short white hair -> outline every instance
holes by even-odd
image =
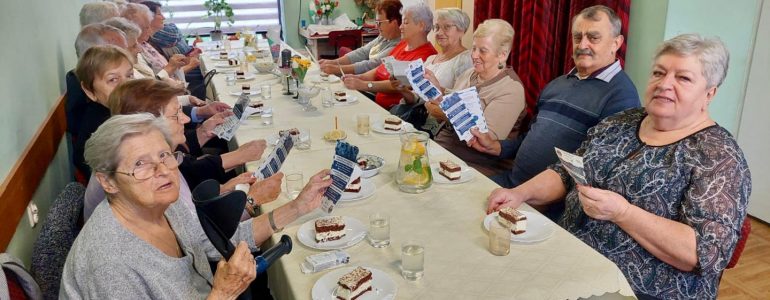
[[[133,22],[139,26],[143,31],[145,26],[149,26],[151,21],[154,19],[154,12],[150,11],[148,7],[144,5],[133,3],[128,3],[123,11],[120,16],[125,18]]]
[[[116,169],[120,161],[119,152],[121,146],[125,139],[137,135],[146,134],[155,130],[160,131],[169,147],[173,147],[173,143],[166,119],[163,117],[156,117],[149,113],[137,113],[139,114],[119,115],[113,116],[103,123],[91,136],[86,142],[84,152],[84,157],[86,162],[94,172],[110,173]]]
[[[729,65],[729,51],[722,41],[718,38],[705,38],[697,34],[682,34],[663,42],[656,52],[655,59],[665,54],[673,54],[679,56],[695,56],[701,64],[702,68],[702,74],[707,81],[708,88],[720,86],[726,77]]]
[[[491,37],[493,42],[496,46],[497,53],[503,52],[509,55],[512,47],[513,38],[516,33],[510,23],[500,19],[487,19],[479,25],[473,35],[474,38],[484,38]]]
[[[81,27],[91,24],[101,22],[109,18],[119,16],[120,12],[119,7],[115,3],[109,2],[93,2],[89,3],[86,3],[82,6],[79,14],[80,22]]]
[[[107,20],[103,22],[104,24],[115,27],[123,32],[128,40],[138,39],[142,32],[141,28],[139,26],[125,18],[121,17],[115,17]]]
[[[126,36],[121,30],[115,27],[101,23],[95,23],[84,26],[76,37],[75,46],[76,52],[78,57],[82,56],[88,49],[94,46],[111,44],[103,37],[112,32],[117,34],[123,38],[125,43]]]
[[[436,10],[436,20],[445,20],[449,21],[455,25],[461,32],[466,32],[470,25],[470,18],[465,12],[458,8],[443,8]]]
[[[413,4],[406,6],[402,8],[401,14],[403,18],[407,18],[408,13],[411,17],[411,21],[415,23],[423,23],[425,27],[424,32],[426,35],[432,30],[433,26],[433,14],[430,7],[426,4],[422,2]]]

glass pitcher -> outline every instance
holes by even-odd
[[[409,193],[421,193],[428,189],[432,183],[432,176],[428,152],[427,150],[429,138],[428,134],[424,132],[405,132],[400,135],[401,147],[399,163],[396,177],[396,181],[400,190]]]

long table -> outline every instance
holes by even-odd
[[[475,178],[470,182],[454,185],[435,184],[422,194],[408,194],[399,191],[395,178],[401,144],[397,135],[385,135],[373,132],[368,137],[355,134],[355,115],[361,112],[383,117],[387,112],[358,92],[346,90],[341,83],[327,84],[333,90],[343,90],[357,97],[357,104],[322,109],[319,96],[311,100],[320,109],[315,112],[304,112],[292,98],[281,94],[281,86],[277,77],[269,74],[260,74],[250,83],[255,90],[262,84],[272,84],[272,99],[263,102],[274,109],[274,125],[263,126],[259,118],[247,120],[235,134],[238,144],[276,134],[278,130],[296,127],[309,132],[313,144],[309,150],[292,150],[282,169],[302,171],[305,181],[314,173],[331,165],[335,144],[322,140],[323,133],[332,129],[336,115],[340,128],[347,132],[348,142],[359,147],[361,153],[373,154],[384,158],[386,162],[379,175],[371,178],[376,186],[376,194],[365,200],[338,204],[332,214],[353,217],[366,224],[370,213],[383,211],[391,217],[391,245],[384,248],[373,248],[365,240],[345,250],[351,255],[350,266],[360,265],[376,268],[388,274],[398,287],[396,299],[572,299],[589,297],[606,298],[621,298],[634,297],[627,280],[613,263],[556,224],[553,236],[543,242],[532,244],[512,244],[510,254],[506,256],[494,256],[487,250],[488,236],[482,225],[489,192],[499,186],[474,170]],[[306,256],[322,252],[301,244],[297,238],[297,230],[304,223],[324,215],[319,209],[297,220],[271,238],[276,243],[282,234],[290,235],[294,241],[294,250],[269,268],[270,287],[276,299],[310,299],[312,288],[317,280],[329,271],[310,274],[302,274],[299,266]],[[425,276],[416,282],[407,281],[400,276],[400,245],[408,239],[420,240],[425,248]],[[227,86],[223,75],[215,75],[210,89],[217,100],[233,105],[237,97],[229,94],[240,89],[240,84]],[[460,160],[431,140],[428,150],[431,161],[436,162],[448,158]],[[285,193],[275,201],[262,206],[268,211],[289,201]],[[204,54],[202,61],[203,70],[210,70],[214,65],[209,56]],[[306,80],[311,83],[318,69],[314,65]],[[247,165],[247,170],[253,170],[259,165],[255,162]],[[537,212],[525,204],[519,209]]]

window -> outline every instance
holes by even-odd
[[[274,26],[280,26],[279,0],[227,0],[233,10],[235,22],[230,26],[225,18],[220,25],[223,32],[228,33],[236,32],[246,28],[260,32],[267,31],[268,28]],[[167,22],[172,22],[176,24],[183,34],[194,34],[207,35],[213,29],[214,25],[213,17],[206,18],[206,9],[203,5],[204,0],[162,0],[164,16],[167,18]]]

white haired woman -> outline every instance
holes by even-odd
[[[471,51],[462,45],[462,38],[471,24],[469,16],[459,8],[443,8],[435,11],[436,17],[436,23],[433,27],[437,44],[440,46],[441,52],[426,59],[424,67],[432,72],[434,76],[441,86],[454,87],[457,77],[472,67]],[[404,87],[399,81],[392,79],[391,84],[400,91],[403,98],[402,103],[391,109],[391,113],[402,117],[409,113],[413,107],[425,104],[416,94],[411,91],[411,87]],[[429,116],[422,127],[423,130],[430,132],[431,136],[435,136],[440,128],[439,122],[433,117]]]
[[[80,23],[81,27],[91,24],[103,22],[103,21],[113,17],[116,17],[120,15],[120,11],[119,7],[115,3],[109,2],[94,2],[90,3],[85,3],[81,8],[79,13]]]
[[[149,37],[156,31],[159,23],[162,29],[162,15],[159,17],[145,5],[133,3],[128,3],[122,13],[121,16],[133,22],[141,28],[142,32],[138,40],[141,51],[137,58],[138,70],[146,77],[152,78],[169,79],[175,80],[180,86],[184,86],[185,77],[182,68],[189,63],[189,59],[183,55],[174,55],[168,60],[148,43]],[[156,17],[160,20],[156,22]],[[149,73],[147,70],[153,70]]]
[[[626,110],[608,118],[589,130],[587,139],[576,152],[583,157],[586,185],[578,185],[558,163],[515,189],[496,189],[489,197],[488,212],[523,204],[546,204],[564,200],[566,207],[560,225],[617,264],[640,299],[657,298],[716,299],[721,274],[733,254],[746,213],[747,204],[751,189],[751,176],[742,151],[730,133],[710,118],[708,108],[726,75],[730,55],[721,40],[705,38],[695,34],[683,34],[663,42],[655,56],[645,95],[645,107]]]
[[[86,150],[86,158],[107,195],[107,200],[99,205],[76,239],[69,253],[63,272],[60,299],[235,299],[256,278],[256,266],[251,251],[281,228],[319,206],[323,193],[331,183],[331,179],[323,179],[330,173],[327,169],[313,176],[297,198],[265,215],[241,223],[232,239],[240,242],[229,261],[223,260],[206,237],[197,217],[179,201],[178,162],[171,148],[173,141],[165,120],[148,114],[116,115],[104,123],[89,140]],[[216,273],[212,273],[209,260],[219,260]]]
[[[435,49],[427,38],[428,33],[432,30],[433,23],[433,17],[431,9],[425,3],[421,3],[404,7],[402,14],[403,19],[400,27],[402,39],[389,54],[397,60],[408,61],[419,59],[424,61],[432,55],[437,54]],[[389,80],[391,75],[383,64],[376,68],[360,75],[345,75],[344,80],[345,88],[376,93],[375,102],[385,109],[389,109],[398,104],[402,96],[400,92],[392,86]]]
[[[471,55],[473,67],[457,77],[453,86],[445,86],[433,72],[427,71],[425,76],[446,94],[471,87],[476,87],[479,94],[480,103],[490,132],[499,139],[505,139],[518,133],[517,120],[525,107],[524,88],[517,74],[510,68],[504,67],[512,46],[514,31],[509,23],[499,19],[488,19],[479,25],[473,36],[473,47]],[[426,107],[431,116],[444,124],[435,137],[435,141],[471,166],[485,175],[490,176],[510,169],[509,165],[501,162],[498,158],[475,151],[460,140],[438,104],[442,99],[436,99],[426,103]]]

